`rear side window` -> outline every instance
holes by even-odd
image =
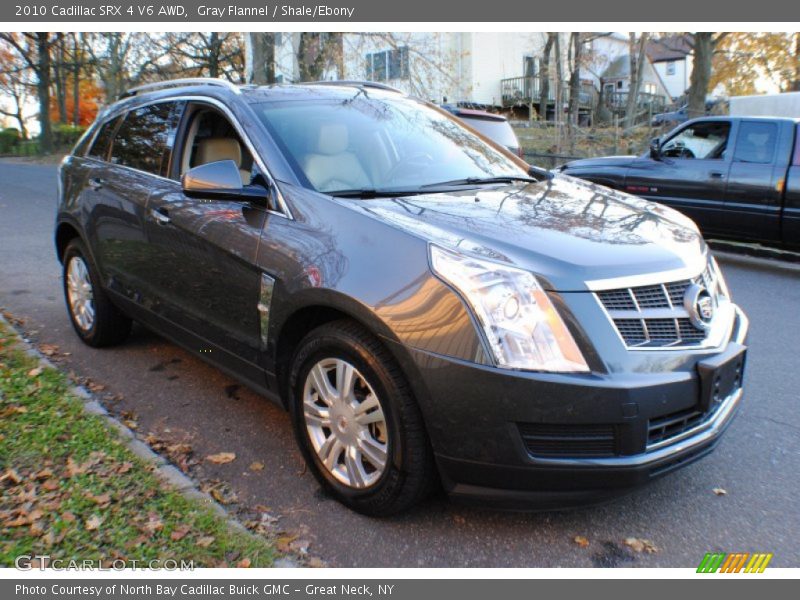
[[[177,125],[185,102],[164,102],[143,107],[130,111],[125,117],[118,129],[113,144],[111,162],[167,178]]]
[[[740,125],[734,160],[738,162],[761,164],[769,164],[773,162],[778,134],[778,129],[776,123],[748,122],[742,122]]]
[[[117,117],[102,125],[97,133],[87,154],[87,156],[103,160],[107,159],[109,147],[118,121]]]

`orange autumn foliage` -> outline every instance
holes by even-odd
[[[94,120],[101,105],[103,94],[102,90],[93,82],[89,80],[81,80],[79,84],[79,125],[84,126],[90,125]],[[71,125],[74,107],[73,88],[72,80],[66,84],[66,97],[67,119]],[[59,112],[57,99],[51,95],[50,104],[50,114],[52,122],[58,122],[59,118]]]

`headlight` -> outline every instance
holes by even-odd
[[[432,268],[436,274],[454,287],[471,307],[488,341],[498,366],[506,368],[556,372],[586,372],[590,370],[582,354],[564,323],[533,274],[523,270],[454,253],[435,246],[430,246]]]

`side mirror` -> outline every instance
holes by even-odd
[[[659,137],[651,139],[649,148],[650,152],[650,157],[654,160],[661,160],[662,157],[661,152],[661,145]]]
[[[243,195],[243,186],[238,168],[234,160],[221,160],[197,166],[184,173],[181,180],[183,192],[189,197],[217,198],[233,198]]]

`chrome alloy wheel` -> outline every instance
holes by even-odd
[[[303,410],[306,428],[313,447],[324,466],[337,481],[352,488],[363,489],[377,482],[387,468],[388,452],[388,429],[381,404],[371,385],[354,366],[341,359],[328,358],[320,361],[313,366],[306,377],[303,393]]]
[[[90,331],[95,322],[94,294],[88,268],[84,259],[79,256],[73,256],[70,260],[67,270],[67,293],[70,310],[73,317],[79,328],[85,332]]]

